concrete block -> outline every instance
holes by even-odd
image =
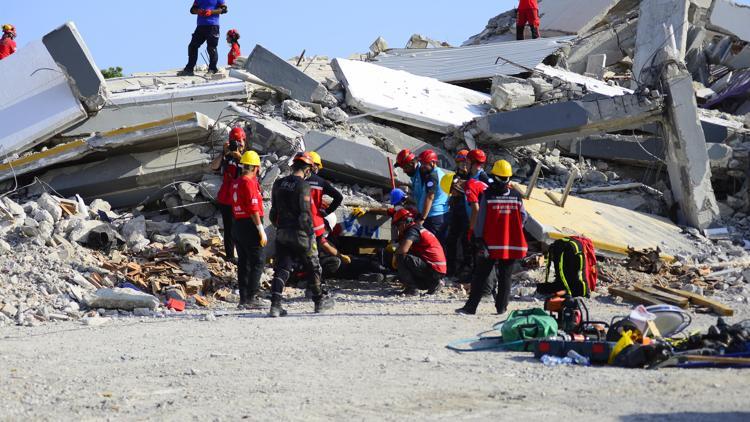
[[[610,27],[606,27],[593,31],[582,38],[576,40],[571,48],[567,58],[568,68],[571,71],[580,74],[585,73],[588,61],[588,57],[593,54],[607,54],[607,66],[613,65],[619,62],[625,58],[625,53],[634,51],[635,47],[637,23],[638,19],[632,19],[621,23],[615,23]]]
[[[596,79],[600,79],[603,77],[606,65],[607,58],[606,54],[596,54],[589,56],[587,60],[586,73],[591,75],[595,75]]]
[[[618,0],[568,0],[564,1],[548,0],[539,3],[539,12],[541,21],[540,25],[540,29],[543,33],[547,31],[552,31],[556,33],[582,34],[590,30],[604,19],[609,11],[620,1]]]
[[[533,104],[536,100],[534,88],[530,83],[523,79],[506,76],[495,76],[492,81],[492,98],[491,102],[494,107],[503,111],[508,111],[519,108],[527,107]]]
[[[689,0],[650,0],[641,3],[637,29],[637,34],[635,56],[633,68],[633,75],[636,80],[650,86],[654,81],[653,76],[649,76],[655,63],[654,58],[663,48],[671,43],[668,36],[673,34],[676,48],[676,59],[681,62],[685,61],[687,37],[689,25],[687,23],[689,4]]]
[[[324,86],[291,64],[260,45],[256,45],[246,62],[245,69],[252,74],[266,82],[275,86],[279,86],[289,90],[291,98],[301,101],[310,102],[317,102],[323,100],[327,91]]]
[[[709,28],[735,36],[745,41],[750,42],[750,25],[747,24],[750,22],[750,6],[738,4],[730,0],[715,0],[711,11]]]
[[[127,288],[113,288],[111,289],[102,289],[98,290],[92,294],[87,295],[84,299],[86,306],[92,309],[115,309],[131,311],[138,308],[156,309],[160,304],[157,298],[151,295]]]

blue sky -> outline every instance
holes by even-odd
[[[515,0],[461,2],[457,1],[424,1],[380,0],[376,2],[364,2],[352,0],[333,0],[311,1],[299,0],[280,1],[226,0],[231,13],[222,16],[222,32],[236,27],[242,35],[243,54],[247,55],[257,42],[285,58],[293,57],[307,48],[307,55],[344,56],[357,52],[366,52],[371,42],[382,34],[391,47],[403,47],[412,33],[419,33],[457,45],[482,30],[490,18],[515,6]],[[38,38],[66,21],[75,21],[100,68],[120,65],[126,73],[163,70],[183,67],[187,59],[187,45],[195,25],[195,16],[188,13],[193,0],[162,0],[142,2],[90,0],[63,1],[59,0],[7,1],[0,10],[0,21],[16,24],[19,36],[17,40],[19,47]],[[225,64],[228,48],[222,37],[220,45],[220,64]]]

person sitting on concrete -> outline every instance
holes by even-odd
[[[538,1],[536,0],[520,0],[518,8],[517,21],[517,40],[525,40],[525,27],[528,23],[531,29],[532,38],[536,39],[540,37],[539,30],[540,23]]]
[[[418,290],[427,290],[427,294],[434,294],[440,287],[447,270],[447,265],[443,248],[436,236],[431,232],[423,227],[408,210],[402,209],[393,217],[393,221],[397,228],[399,242],[395,252],[395,257],[399,280],[405,288],[402,294],[409,295],[415,295]]]
[[[509,185],[513,172],[510,163],[504,160],[499,160],[494,165],[491,174],[492,181],[482,194],[479,203],[479,210],[475,225],[469,228],[474,237],[476,259],[470,295],[464,307],[456,310],[456,313],[474,315],[491,278],[497,279],[497,292],[495,298],[495,308],[498,314],[506,313],[510,295],[513,270],[518,260],[522,259],[526,256],[528,248],[524,232],[524,225],[527,218],[522,195]]]
[[[16,35],[16,30],[14,26],[10,24],[5,24],[2,28],[3,34],[0,40],[0,60],[1,60],[13,54],[17,51],[17,46],[15,41]]]
[[[240,36],[239,32],[235,29],[230,29],[227,33],[226,39],[228,44],[230,44],[230,50],[228,54],[228,66],[233,66],[237,58],[241,56],[241,50],[239,42]]]
[[[414,191],[414,195],[420,215],[417,219],[420,224],[437,236],[442,246],[445,246],[448,228],[448,214],[449,208],[448,203],[449,195],[440,189],[440,184],[442,179],[445,175],[444,171],[437,166],[438,162],[438,155],[432,150],[427,150],[420,154],[419,159],[420,165],[419,170],[421,183],[417,185],[413,186]]]
[[[262,190],[257,178],[261,163],[260,158],[255,151],[249,151],[244,153],[239,163],[243,174],[231,184],[230,195],[235,227],[232,233],[237,246],[238,258],[238,280],[240,296],[239,307],[245,309],[262,309],[265,305],[259,296],[260,290],[260,279],[264,269],[263,249],[267,243],[267,236],[262,222],[264,213]]]
[[[197,25],[188,48],[189,61],[183,70],[178,73],[178,76],[193,76],[195,67],[198,59],[199,48],[206,42],[209,58],[209,73],[218,73],[218,46],[220,34],[220,15],[229,12],[226,4],[226,0],[195,0],[190,10],[190,14],[197,15]]]
[[[239,163],[245,151],[246,132],[241,128],[237,127],[230,130],[229,140],[224,144],[223,151],[223,155],[217,157],[211,164],[211,169],[216,172],[221,171],[222,177],[222,184],[218,192],[216,200],[221,214],[224,230],[224,239],[225,259],[236,264],[235,251],[232,234],[233,225],[232,200],[230,192],[231,185],[236,179],[240,177],[241,169]]]

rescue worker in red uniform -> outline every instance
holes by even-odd
[[[469,299],[463,307],[456,310],[456,313],[474,315],[487,285],[491,278],[496,278],[498,287],[495,299],[495,307],[498,314],[506,313],[511,289],[511,279],[516,262],[526,256],[528,248],[524,233],[524,226],[527,216],[524,208],[522,195],[509,185],[513,172],[510,164],[504,160],[499,160],[494,165],[491,174],[492,181],[479,198],[479,209],[475,226],[470,228],[475,243],[476,261]]]
[[[311,292],[315,307],[315,312],[319,313],[332,309],[335,303],[333,299],[323,294],[321,286],[322,269],[320,265],[313,227],[310,186],[305,180],[312,175],[314,163],[312,157],[307,153],[299,153],[293,159],[292,174],[276,181],[273,187],[270,218],[276,229],[276,258],[274,270],[275,275],[272,284],[272,300],[269,317],[284,317],[287,313],[282,306],[282,296],[285,285],[294,269],[295,260],[300,262],[308,279],[307,285]]]
[[[234,180],[231,185],[230,194],[235,227],[232,233],[237,248],[238,258],[238,280],[240,296],[239,307],[243,309],[262,309],[264,305],[263,300],[259,297],[260,289],[260,279],[264,269],[264,262],[263,249],[267,243],[267,237],[262,222],[264,214],[262,190],[258,181],[258,174],[261,164],[260,158],[255,151],[249,151],[244,153],[239,163],[242,172],[240,177]]]
[[[232,199],[230,193],[230,189],[232,184],[240,175],[241,170],[239,164],[241,157],[245,150],[246,134],[242,128],[236,127],[230,131],[229,139],[224,145],[223,155],[216,158],[211,165],[211,169],[216,172],[221,171],[223,180],[216,199],[222,218],[224,229],[224,244],[226,260],[232,262],[236,263],[235,250],[232,233],[233,229]]]
[[[525,27],[528,23],[531,29],[532,38],[535,39],[539,38],[539,28],[540,24],[539,9],[537,0],[520,0],[518,8],[517,23],[517,40],[525,40]]]
[[[432,294],[439,290],[443,278],[447,272],[447,264],[443,248],[435,235],[416,221],[414,215],[406,209],[401,209],[393,216],[393,221],[397,228],[399,237],[399,242],[395,254],[399,279],[406,289],[401,294],[410,295],[416,295],[418,290],[427,290],[427,294]]]
[[[0,40],[0,60],[1,60],[15,53],[17,49],[17,46],[15,41],[16,35],[16,30],[14,26],[10,24],[5,24],[2,28],[3,34]]]
[[[228,66],[233,66],[237,58],[241,56],[241,50],[239,42],[240,36],[239,32],[235,29],[232,29],[227,32],[226,39],[228,44],[230,44],[230,50],[228,54]]]

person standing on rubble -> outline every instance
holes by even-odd
[[[239,308],[244,309],[262,309],[264,305],[263,300],[259,297],[260,289],[260,279],[264,269],[263,249],[267,243],[267,238],[263,224],[264,212],[262,190],[257,178],[261,163],[260,158],[255,151],[247,151],[243,155],[239,163],[242,172],[241,176],[233,181],[230,191],[235,228],[232,233],[237,246],[238,258],[238,280],[240,296]]]
[[[272,282],[272,301],[269,316],[274,317],[286,316],[287,312],[282,308],[282,297],[285,284],[293,271],[295,260],[301,262],[308,280],[307,285],[312,293],[316,314],[334,308],[334,300],[323,293],[321,286],[322,270],[320,264],[313,226],[310,185],[304,180],[312,176],[314,161],[308,153],[299,153],[294,157],[292,165],[292,174],[276,181],[273,186],[270,218],[276,229],[276,261],[274,269],[275,276]]]
[[[447,264],[443,248],[436,236],[430,231],[425,229],[410,211],[406,209],[400,209],[392,219],[397,228],[399,242],[395,252],[395,260],[399,279],[405,288],[402,294],[407,295],[416,295],[418,290],[427,290],[427,294],[433,294],[439,290],[442,280],[447,271]]]
[[[540,23],[538,1],[536,0],[520,0],[518,8],[517,21],[517,40],[525,40],[525,27],[527,23],[530,27],[533,40],[539,38],[539,29]]]
[[[229,140],[224,144],[222,156],[218,156],[211,164],[211,169],[216,172],[221,170],[222,176],[222,184],[218,192],[216,200],[222,217],[222,221],[224,228],[224,244],[226,261],[237,263],[235,255],[235,247],[232,234],[233,228],[233,222],[232,199],[230,192],[232,183],[241,175],[240,161],[245,150],[246,134],[242,128],[237,127],[230,130]]]
[[[230,51],[228,54],[228,66],[233,66],[237,58],[241,56],[241,50],[239,42],[240,36],[239,32],[235,29],[230,29],[227,33],[226,39],[228,44],[230,44]]]
[[[527,218],[522,195],[510,186],[510,182],[513,172],[510,163],[504,160],[499,160],[494,165],[490,175],[492,182],[481,195],[479,202],[479,210],[475,225],[469,228],[474,237],[476,259],[470,295],[465,305],[455,312],[462,314],[474,315],[485,291],[492,278],[496,278],[498,284],[495,299],[495,309],[500,315],[506,312],[510,295],[512,274],[517,261],[525,257],[528,249],[524,233],[524,225]]]
[[[2,28],[3,34],[0,40],[0,60],[1,60],[13,54],[17,51],[17,46],[15,41],[16,35],[16,30],[14,26],[10,24],[5,24]]]
[[[209,73],[218,73],[218,46],[220,34],[220,15],[229,12],[226,4],[226,0],[195,0],[190,10],[190,14],[197,15],[197,25],[188,48],[188,54],[189,58],[188,63],[182,71],[178,72],[178,76],[193,76],[195,67],[198,59],[199,48],[206,42],[209,58]]]
[[[440,189],[440,182],[445,175],[444,171],[437,166],[438,162],[438,155],[432,150],[426,150],[419,155],[419,170],[421,183],[413,186],[415,196],[420,214],[416,221],[437,236],[441,243],[441,245],[445,245],[447,235],[448,223],[447,215],[449,210],[448,201],[448,195]]]

